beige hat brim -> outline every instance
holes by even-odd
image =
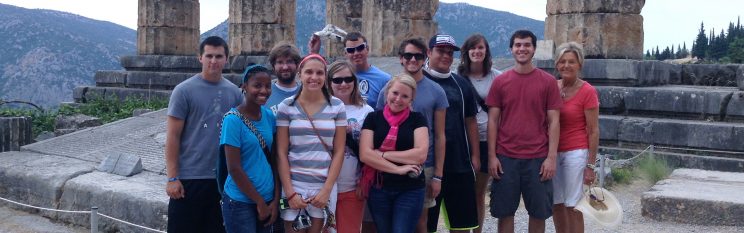
[[[623,214],[622,206],[620,204],[617,198],[609,191],[600,187],[592,187],[584,192],[582,199],[576,204],[575,209],[582,212],[586,216],[603,226],[608,227],[616,227],[622,222]],[[588,194],[592,193],[600,199],[604,198],[603,203],[607,206],[607,210],[602,210],[592,207],[589,202],[590,198]]]

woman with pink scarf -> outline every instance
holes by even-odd
[[[421,165],[425,161],[428,150],[428,132],[426,120],[422,114],[411,111],[411,104],[415,96],[416,82],[412,77],[401,73],[390,80],[385,91],[386,103],[384,109],[369,113],[363,124],[360,140],[360,158],[365,164],[361,180],[362,192],[367,195],[367,204],[379,233],[408,233],[413,232],[422,210],[425,191],[425,180]]]

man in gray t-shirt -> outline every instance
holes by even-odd
[[[226,42],[218,37],[208,37],[200,46],[199,60],[202,65],[202,72],[184,81],[175,87],[171,95],[168,110],[165,154],[167,178],[166,192],[170,198],[168,210],[168,232],[224,232],[219,202],[221,198],[217,188],[214,171],[218,152],[220,125],[224,113],[241,103],[243,98],[240,89],[222,76],[222,71],[227,62],[228,50]]]

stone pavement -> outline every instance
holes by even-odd
[[[65,224],[52,221],[46,218],[25,212],[11,209],[0,205],[0,233],[34,233],[38,232],[53,233],[83,233],[90,231],[79,227],[69,226]]]

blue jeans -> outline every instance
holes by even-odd
[[[378,233],[409,233],[414,231],[422,212],[425,190],[425,188],[416,189],[408,191],[392,191],[371,187],[369,193],[368,202],[368,207],[374,220]]]
[[[226,232],[231,233],[247,232],[254,233],[252,232],[261,233],[271,233],[271,226],[267,227],[264,227],[264,222],[258,219],[257,205],[234,200],[224,194],[221,202],[222,208],[222,213]]]

